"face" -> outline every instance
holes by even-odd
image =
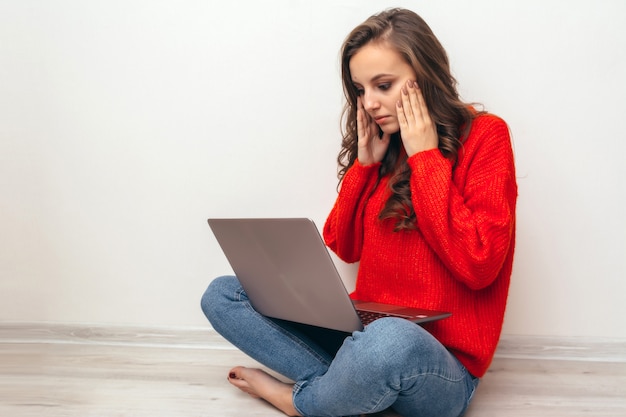
[[[374,122],[378,124],[383,132],[390,134],[399,131],[399,123],[397,119],[396,102],[401,99],[401,88],[406,85],[408,80],[416,80],[416,74],[413,69],[396,50],[384,43],[370,42],[359,49],[357,53],[350,60],[349,65],[352,81],[361,98],[364,108]]]

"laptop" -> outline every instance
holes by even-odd
[[[247,218],[243,219],[209,218],[208,223],[227,259],[245,291],[253,307],[264,316],[345,332],[361,331],[366,324],[379,317],[400,317],[416,323],[422,323],[449,317],[452,313],[418,309],[378,303],[351,300],[318,230],[313,221],[306,218]]]

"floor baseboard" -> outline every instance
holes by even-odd
[[[617,362],[626,363],[626,340],[613,338],[565,337],[514,335],[502,335],[495,355],[502,358],[523,359],[562,360],[604,362]]]
[[[0,322],[0,343],[90,344],[120,346],[163,347],[187,349],[208,349],[231,350],[236,348],[209,327],[202,328],[121,326],[97,324],[76,324],[41,322]],[[516,335],[502,335],[495,357],[515,359],[559,360],[626,363],[626,340],[605,338],[559,337]]]

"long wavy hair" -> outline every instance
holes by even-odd
[[[349,168],[353,165],[357,157],[358,146],[356,115],[356,105],[358,93],[353,83],[349,65],[352,58],[362,47],[371,42],[381,42],[395,49],[414,70],[431,117],[436,125],[439,141],[438,148],[442,154],[456,164],[463,140],[470,128],[473,119],[476,115],[471,106],[461,101],[456,88],[457,83],[451,72],[448,58],[444,49],[426,22],[418,15],[410,10],[393,8],[374,15],[358,26],[348,35],[341,49],[341,65],[343,88],[346,101],[342,115],[342,148],[337,159],[339,166],[338,175],[340,182]],[[413,208],[409,181],[411,173],[409,168],[399,132],[391,135],[391,141],[379,170],[379,179],[389,174],[390,197],[379,214],[379,220],[395,219],[395,231],[416,228],[416,217]]]

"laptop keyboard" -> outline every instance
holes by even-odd
[[[396,315],[392,314],[388,314],[380,312],[376,312],[360,310],[356,310],[358,315],[361,320],[361,321],[364,326],[380,318],[389,317],[399,317]]]

